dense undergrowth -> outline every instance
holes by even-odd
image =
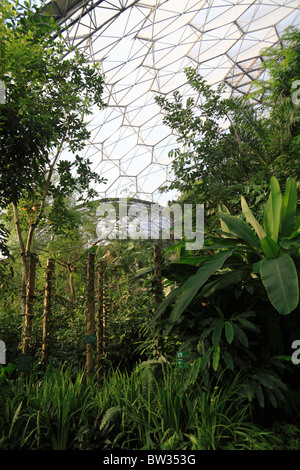
[[[71,365],[59,368],[50,367],[44,372],[36,372],[25,378],[12,376],[2,384],[0,391],[1,397],[0,422],[0,449],[85,450],[123,449],[128,450],[201,450],[228,449],[263,450],[290,448],[297,448],[300,438],[300,430],[294,425],[285,425],[267,431],[253,422],[249,403],[241,393],[238,377],[226,391],[219,387],[204,387],[197,384],[189,387],[184,379],[185,372],[177,370],[172,366],[162,362],[146,362],[138,365],[131,373],[109,370],[100,382],[95,379],[87,381],[85,371],[72,369]]]

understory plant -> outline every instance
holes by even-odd
[[[253,424],[248,401],[240,392],[239,378],[237,377],[225,392],[220,385],[204,387],[199,384],[187,387],[185,376],[172,365],[157,361],[141,363],[131,373],[110,369],[100,384],[94,377],[87,382],[84,370],[74,370],[71,365],[59,368],[49,367],[44,374],[34,374],[16,381],[10,381],[0,388],[1,402],[5,404],[0,411],[0,449],[41,449],[64,450],[71,449],[92,450],[113,449],[136,450],[211,450],[224,448],[247,449],[269,449],[273,446],[278,447],[281,443],[269,432],[264,431],[258,426]]]
[[[222,375],[222,383],[227,387],[240,370],[244,381],[244,391],[248,398],[263,407],[280,407],[290,411],[300,406],[297,400],[297,366],[291,362],[291,346],[294,340],[300,339],[299,298],[300,225],[297,202],[297,181],[287,178],[284,195],[282,194],[277,179],[272,176],[270,195],[264,210],[263,227],[255,218],[243,197],[241,199],[242,217],[232,216],[225,206],[220,207],[219,215],[221,226],[217,237],[208,237],[202,250],[197,255],[184,251],[183,255],[165,267],[164,274],[174,281],[173,289],[161,304],[154,319],[157,324],[157,333],[168,342],[175,338],[180,349],[190,353],[190,369],[189,374],[191,383],[201,378],[206,384],[214,377],[215,381]],[[172,266],[177,266],[181,275],[177,276]],[[183,272],[190,273],[183,279]]]

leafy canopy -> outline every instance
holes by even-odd
[[[40,14],[44,3],[39,7],[27,3],[23,6],[9,0],[5,0],[1,5],[0,34],[1,62],[0,66],[1,80],[6,84],[6,103],[0,105],[0,152],[1,156],[0,171],[0,204],[3,206],[10,202],[16,202],[25,191],[32,191],[45,177],[45,169],[50,162],[52,155],[67,141],[70,152],[74,153],[82,149],[89,134],[86,123],[86,116],[91,114],[90,108],[94,104],[102,109],[103,78],[99,72],[97,64],[88,65],[84,56],[75,49],[71,50],[65,43],[53,18]],[[83,163],[77,159],[77,166]]]

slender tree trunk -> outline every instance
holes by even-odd
[[[45,291],[44,306],[43,329],[42,352],[42,360],[43,366],[45,369],[48,365],[49,359],[50,333],[50,327],[51,307],[52,289],[52,285],[54,269],[54,263],[52,259],[47,259],[46,276]]]
[[[94,270],[95,256],[93,253],[89,253],[88,259],[87,278],[88,285],[87,314],[86,340],[86,358],[87,372],[88,378],[91,378],[94,372],[94,349],[95,327],[95,275]]]
[[[97,376],[99,381],[101,378],[101,374],[104,370],[104,364],[103,360],[105,355],[105,316],[104,293],[104,262],[101,258],[98,263],[97,274],[97,319],[96,326],[97,348]]]
[[[73,279],[73,275],[74,267],[73,267],[69,264],[68,263],[67,267],[69,275],[69,284],[71,299],[72,303],[71,312],[71,327],[74,328],[74,314],[75,296],[75,292]]]
[[[161,271],[162,260],[160,248],[158,244],[154,244],[153,248],[154,252],[154,294],[156,309],[162,301],[163,297],[163,291]],[[156,353],[164,355],[164,346],[162,337],[158,336],[158,349]]]
[[[23,315],[25,315],[26,305],[26,291],[27,287],[28,267],[28,261],[24,242],[22,236],[18,210],[17,205],[13,203],[12,205],[14,217],[14,222],[19,245],[22,262],[22,269],[21,292],[21,311]]]
[[[102,324],[102,351],[103,359],[107,358],[107,354],[108,338],[107,326],[108,314],[111,306],[108,299],[107,290],[107,272],[105,264],[104,263],[103,270],[103,303]],[[105,373],[105,361],[103,361],[103,370]]]
[[[27,257],[23,258],[25,259],[22,258],[22,269],[21,288],[21,309],[22,315],[25,315],[26,305],[26,300],[27,284],[27,280],[28,266]]]
[[[26,355],[30,355],[31,351],[31,342],[32,324],[33,314],[34,294],[35,288],[36,266],[36,258],[34,254],[30,254],[29,265],[28,279],[27,284],[26,299],[26,303],[24,323],[22,343],[22,353]]]

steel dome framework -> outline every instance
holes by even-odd
[[[128,196],[159,203],[164,205],[171,195],[161,195],[159,188],[171,180],[169,151],[176,146],[176,136],[163,124],[161,111],[155,100],[155,96],[162,94],[169,96],[176,90],[186,97],[195,95],[187,83],[184,68],[192,66],[212,85],[222,81],[226,83],[228,94],[246,93],[252,80],[258,78],[262,74],[260,53],[262,49],[278,42],[283,30],[289,25],[300,26],[299,0],[52,0],[46,8],[59,23],[67,42],[83,51],[89,61],[95,61],[101,63],[101,70],[105,75],[105,100],[108,106],[104,111],[94,113],[89,123],[91,138],[84,149],[84,156],[93,162],[93,167],[107,179],[107,184],[99,188],[103,197],[114,198]]]

